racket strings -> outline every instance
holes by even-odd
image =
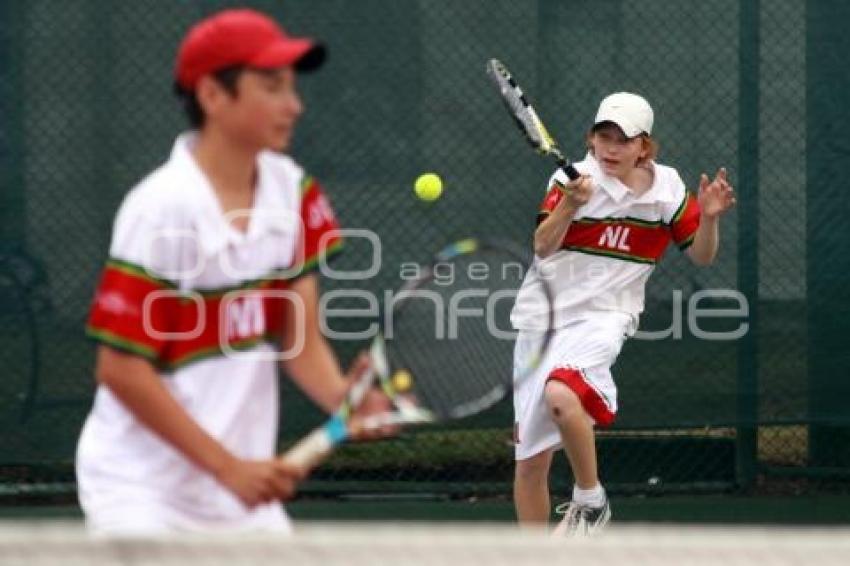
[[[394,366],[408,370],[413,377],[413,393],[420,404],[443,418],[453,418],[477,411],[501,398],[510,385],[515,334],[510,323],[510,313],[526,267],[514,256],[498,250],[487,250],[461,256],[435,266],[435,277],[421,282],[418,288],[424,297],[407,301],[394,318],[391,361]]]
[[[521,89],[513,80],[508,72],[501,63],[491,61],[488,65],[487,70],[489,75],[496,85],[502,97],[503,102],[508,109],[520,129],[524,132],[529,143],[539,151],[545,153],[550,151],[556,144],[530,105]]]

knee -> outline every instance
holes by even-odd
[[[539,482],[547,479],[552,456],[551,451],[547,451],[527,459],[517,461],[515,469],[515,478],[517,482]]]
[[[557,421],[564,419],[568,419],[585,412],[578,395],[568,386],[560,381],[550,380],[545,387],[544,394],[546,403],[551,416]]]

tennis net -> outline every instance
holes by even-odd
[[[249,534],[218,536],[183,535],[158,538],[93,539],[77,524],[47,522],[31,523],[9,522],[0,525],[0,564],[33,566],[48,565],[169,565],[200,564],[223,565],[243,564],[338,565],[414,565],[473,564],[477,566],[579,564],[583,566],[663,565],[784,566],[801,565],[834,566],[850,564],[850,528],[785,528],[666,526],[616,526],[595,539],[554,539],[542,532],[524,531],[505,525],[361,523],[357,524],[301,523],[292,536]]]

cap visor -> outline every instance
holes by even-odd
[[[644,133],[641,129],[634,126],[628,120],[621,118],[607,116],[598,118],[593,128],[594,130],[605,124],[612,124],[618,127],[622,131],[626,138],[632,138]]]
[[[310,72],[318,69],[323,65],[327,57],[327,51],[324,45],[320,43],[314,43],[311,48],[296,61],[295,66],[296,70],[300,72]]]
[[[311,71],[320,67],[327,56],[323,45],[308,39],[300,38],[296,39],[292,38],[279,41],[264,50],[247,64],[253,67],[263,69],[272,69],[281,67],[292,66],[298,71]]]

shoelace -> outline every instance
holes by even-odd
[[[559,504],[555,508],[555,513],[557,514],[564,515],[565,518],[570,531],[575,530],[578,526],[582,513],[582,506],[574,502],[570,501]]]

